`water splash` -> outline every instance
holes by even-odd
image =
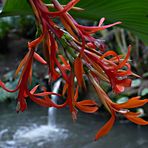
[[[7,130],[9,129],[4,129],[0,131],[0,140],[3,135],[4,134],[9,131]]]
[[[55,127],[56,127],[56,108],[52,107],[51,106],[48,110],[48,125]],[[54,93],[58,93],[58,91],[60,87],[61,83],[61,79],[57,80],[53,86],[53,91]],[[57,103],[58,97],[54,95],[52,95],[52,98],[51,96],[53,102]]]
[[[17,130],[13,136],[13,140],[15,141],[15,145],[19,144],[23,144],[38,143],[43,144],[47,142],[48,141],[55,141],[60,139],[62,140],[67,138],[69,134],[67,129],[61,128],[56,126],[56,109],[52,107],[51,106],[48,110],[48,121],[47,125],[40,125],[32,124],[32,126],[22,127],[21,127],[18,129]],[[59,88],[61,84],[61,79],[57,80],[53,86],[53,90],[51,90],[55,93],[58,93]],[[58,97],[53,95],[52,95],[52,102],[53,100],[56,104]],[[14,141],[7,141],[8,143],[12,143]]]
[[[49,141],[55,141],[61,139],[66,139],[68,135],[67,136],[67,131],[66,129],[58,128],[54,128],[51,126],[46,125],[42,125],[38,126],[36,124],[36,127],[23,127],[18,129],[14,135],[13,138],[18,144],[24,143],[26,144],[35,143],[44,142],[42,143]]]

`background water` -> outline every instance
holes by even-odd
[[[0,148],[43,148],[41,147],[48,148],[147,148],[148,144],[148,126],[138,126],[131,123],[123,119],[117,122],[109,134],[96,142],[93,139],[98,129],[107,121],[107,117],[101,114],[99,115],[92,115],[80,113],[78,115],[78,120],[74,123],[71,118],[71,116],[68,109],[58,110],[56,112],[56,125],[48,125],[48,120],[50,120],[50,116],[48,119],[48,109],[42,108],[38,106],[29,106],[27,110],[23,113],[16,114],[15,109],[10,107],[5,108],[5,106],[1,104],[0,109]]]

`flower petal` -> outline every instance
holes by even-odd
[[[79,86],[82,87],[83,79],[83,65],[80,57],[79,56],[75,59],[74,64],[74,70],[78,83]]]
[[[84,100],[82,101],[76,102],[76,107],[82,111],[88,113],[93,113],[97,111],[98,110],[98,106],[96,102],[92,100]]]
[[[104,136],[110,131],[115,121],[115,115],[113,111],[112,110],[112,115],[109,121],[98,131],[95,137],[95,141]]]
[[[148,121],[145,121],[145,120],[141,118],[136,116],[132,116],[127,113],[123,115],[129,120],[135,123],[135,124],[144,125],[148,125]]]
[[[128,108],[126,109],[130,108],[134,108],[142,106],[147,103],[148,103],[148,99],[138,100],[141,98],[139,97],[134,97],[130,99],[126,102],[121,104],[116,104],[115,106],[119,108]]]
[[[34,53],[34,58],[39,62],[44,65],[48,64],[47,63],[40,55],[35,52]]]

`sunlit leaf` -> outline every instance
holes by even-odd
[[[23,15],[32,14],[32,12],[31,8],[28,3],[27,0],[6,0],[4,4],[3,10],[2,11],[1,16],[18,15]]]
[[[144,88],[141,93],[142,96],[148,95],[148,88]]]
[[[148,2],[145,0],[137,0],[133,1],[129,0],[112,0],[114,1],[106,0],[101,1],[91,0],[88,1],[84,0],[80,0],[80,2],[75,6],[85,9],[85,10],[80,13],[76,11],[71,11],[72,16],[88,19],[98,20],[102,17],[106,17],[106,18],[109,23],[113,23],[114,22],[119,21],[123,22],[120,26],[130,30],[137,35],[142,39],[148,43]],[[10,15],[31,14],[32,12],[30,7],[27,2],[27,0],[6,0],[3,10],[2,14],[3,16]],[[68,0],[59,0],[60,3],[65,4],[70,1]]]
[[[141,80],[140,79],[136,79],[132,81],[131,87],[139,87],[141,84]]]
[[[127,100],[128,102],[128,97],[122,97],[118,99],[117,102],[118,104],[125,103]]]

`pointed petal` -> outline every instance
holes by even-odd
[[[108,28],[112,27],[116,25],[121,24],[121,22],[115,22],[115,23],[103,26],[89,26],[77,25],[77,27],[81,30],[82,30],[87,33],[92,34],[97,32],[98,31],[104,30]]]
[[[105,20],[104,16],[103,18],[100,19],[99,24],[98,26],[101,27],[101,26]]]
[[[20,71],[22,67],[23,67],[26,62],[27,58],[29,54],[29,51],[22,60],[19,65],[16,71],[14,76],[16,77]]]
[[[34,58],[39,62],[44,65],[48,64],[47,63],[40,55],[35,52],[34,54]]]
[[[109,121],[98,131],[95,137],[95,141],[104,136],[107,134],[108,134],[108,133],[111,129],[115,121],[115,117],[114,113],[113,113]]]
[[[130,108],[134,108],[142,106],[147,103],[148,103],[148,99],[138,100],[141,98],[139,97],[134,97],[130,99],[126,102],[121,104],[114,105],[119,108],[128,108],[126,109]]]
[[[84,106],[97,106],[97,103],[93,100],[84,100],[82,101],[76,103],[83,105]]]
[[[37,89],[39,86],[40,85],[36,85],[30,92],[32,94],[34,94]]]
[[[60,70],[63,77],[66,82],[67,80],[67,83],[69,83],[69,79],[67,74],[65,70],[56,58],[55,60],[56,64],[59,69]]]
[[[59,16],[64,14],[64,13],[69,11],[73,6],[77,4],[80,0],[71,0],[63,9],[56,12],[45,12],[53,16]],[[56,8],[56,3],[53,2],[55,6]]]
[[[78,83],[79,86],[82,87],[83,77],[83,65],[80,57],[79,56],[75,59],[74,64],[74,70]]]
[[[93,113],[97,111],[98,109],[98,107],[96,106],[92,106],[82,105],[81,102],[77,102],[76,105],[77,108],[83,112],[88,113]]]
[[[124,60],[116,67],[116,71],[117,70],[121,68],[125,65],[129,58],[131,49],[131,45],[128,46],[128,51],[126,56]]]
[[[62,104],[59,105],[55,103],[47,96],[44,97],[46,98],[39,98],[34,95],[33,95],[29,92],[28,91],[28,95],[32,101],[33,101],[39,105],[43,106],[44,107],[52,107],[50,106],[57,108],[62,108],[66,106],[68,102],[67,100]]]
[[[46,34],[43,34],[34,40],[30,42],[28,42],[28,48],[31,49],[35,48],[39,43],[40,45],[40,43],[43,39],[45,35]]]
[[[119,58],[117,54],[118,53],[116,53],[113,51],[108,51],[104,53],[100,58],[100,60],[101,60],[109,56],[112,56],[117,58],[119,62]]]
[[[76,102],[76,107],[82,111],[88,113],[93,113],[97,111],[98,110],[98,106],[95,101],[91,100],[84,100],[82,101]]]
[[[74,97],[74,101],[77,101],[78,97],[78,93],[79,87],[77,85]]]
[[[60,96],[62,95],[52,92],[43,92],[41,93],[37,93],[33,95],[36,96],[44,96],[53,95]]]
[[[64,96],[68,88],[68,83],[66,81],[63,88],[62,95]]]
[[[128,115],[128,113],[123,115],[129,120],[135,123],[135,124],[144,125],[148,125],[148,121],[146,121],[143,119],[139,117],[135,116]]]

